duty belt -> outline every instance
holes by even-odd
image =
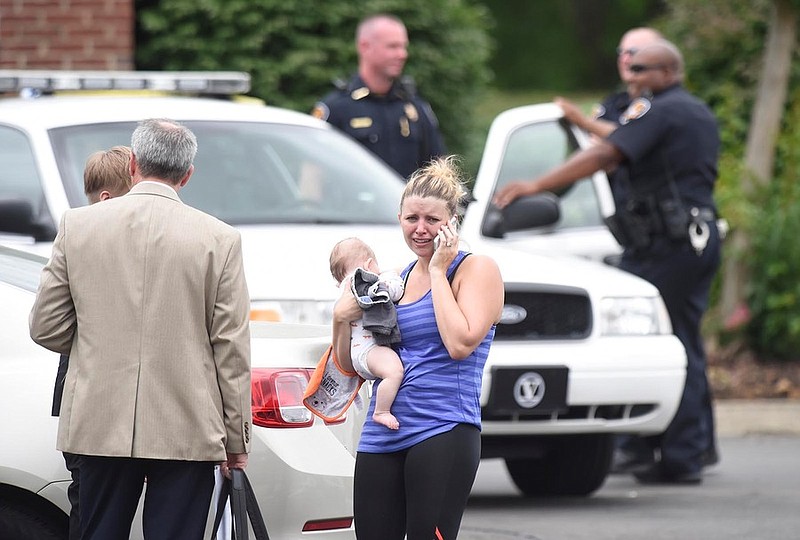
[[[704,207],[699,208],[697,207],[690,207],[689,212],[691,217],[696,219],[696,220],[709,222],[716,220],[716,212],[712,208]]]

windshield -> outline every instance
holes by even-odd
[[[357,143],[337,132],[310,127],[268,123],[188,121],[184,124],[195,133],[198,143],[195,171],[186,187],[179,192],[183,201],[232,225],[268,223],[341,223],[394,224],[403,183],[401,178]],[[130,145],[131,135],[136,126],[132,121],[64,127],[51,130],[50,137],[70,204],[74,207],[88,204],[83,192],[83,169],[90,153],[116,145]]]

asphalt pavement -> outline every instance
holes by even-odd
[[[747,400],[720,399],[715,401],[714,405],[717,435],[723,437],[753,435],[800,435],[800,400],[780,399],[769,399]]]

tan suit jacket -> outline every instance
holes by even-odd
[[[30,316],[31,339],[52,351],[71,355],[61,410],[57,449],[87,455],[202,461],[223,461],[227,453],[249,452],[251,413],[249,299],[243,268],[240,234],[235,229],[210,216],[183,204],[171,186],[152,182],[137,183],[128,195],[65,213]]]

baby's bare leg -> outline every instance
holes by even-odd
[[[376,404],[373,416],[374,421],[391,429],[399,429],[399,421],[389,412],[396,396],[404,374],[402,362],[396,352],[388,346],[378,346],[371,349],[367,356],[367,365],[370,371],[381,380],[376,392]]]

